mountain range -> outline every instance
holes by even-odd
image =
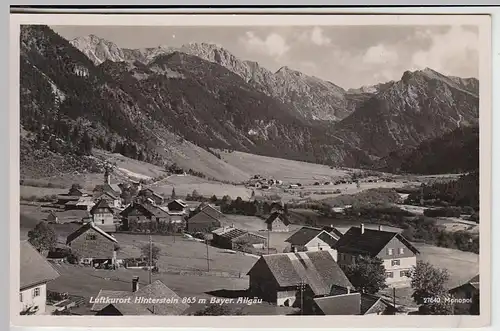
[[[400,80],[357,89],[346,90],[330,82],[284,67],[274,73],[253,62],[240,60],[222,47],[205,43],[191,43],[178,48],[163,46],[145,49],[123,49],[111,42],[92,35],[68,41],[46,26],[22,26],[21,31],[21,125],[35,143],[55,153],[75,152],[86,156],[91,148],[100,148],[152,163],[166,164],[187,148],[208,151],[215,148],[239,150],[252,153],[340,166],[372,167],[393,152],[405,148],[417,148],[420,144],[440,137],[458,128],[476,125],[478,121],[479,83],[477,79],[445,76],[431,69],[404,72]],[[216,158],[213,153],[207,153],[206,158]]]

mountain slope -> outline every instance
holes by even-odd
[[[139,61],[146,64],[150,63],[156,57],[160,55],[166,55],[176,52],[181,52],[189,55],[193,55],[222,66],[241,77],[245,81],[260,91],[279,100],[305,118],[312,120],[318,120],[337,121],[344,118],[353,111],[360,102],[367,97],[362,93],[348,92],[334,84],[285,67],[274,73],[262,67],[258,63],[250,61],[243,61],[239,59],[225,49],[213,44],[205,43],[189,43],[177,48],[165,46],[161,46],[154,48],[134,49],[120,49],[115,43],[102,39],[97,41],[93,35],[74,39],[71,43],[89,57],[94,63],[100,64],[108,60],[115,62],[128,61],[132,62]]]
[[[343,141],[342,149],[346,146],[360,148],[375,159],[386,156],[392,151],[407,147],[414,147],[426,140],[436,138],[459,127],[473,125],[478,122],[479,112],[479,99],[477,94],[465,88],[455,80],[429,69],[419,71],[405,72],[400,80],[381,92],[374,95],[366,101],[353,113],[345,119],[335,125],[332,131],[334,135]]]
[[[331,147],[325,135],[327,127],[318,125],[313,126],[277,100],[264,94],[246,82],[239,76],[219,65],[181,52],[175,52],[170,54],[158,56],[148,64],[105,61],[100,67],[117,81],[129,94],[134,96],[137,102],[155,122],[166,126],[171,131],[201,146],[236,149],[252,153],[318,162],[322,162],[328,159]]]
[[[432,140],[425,141],[415,148],[407,148],[392,152],[386,157],[380,160],[376,166],[380,170],[390,172],[400,172],[424,174],[463,173],[479,169],[479,126],[473,126],[471,127],[460,127],[451,132]]]

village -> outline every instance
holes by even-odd
[[[240,198],[228,201],[229,197],[177,197],[174,188],[169,198],[137,181],[113,183],[110,169],[106,168],[102,183],[89,192],[75,184],[53,201],[35,208],[45,217],[36,221],[21,243],[20,314],[85,315],[292,315],[300,314],[321,315],[419,314],[421,310],[411,298],[411,273],[415,271],[423,249],[428,251],[430,247],[416,245],[406,238],[401,230],[381,223],[359,223],[346,226],[330,218],[332,223],[302,222],[296,209],[289,210],[292,205],[270,195],[255,194],[247,201]],[[473,275],[448,289],[442,298],[468,312],[479,290],[479,275]],[[286,189],[297,189],[301,184],[290,184],[256,175],[246,183],[248,187],[263,192],[282,185]],[[365,267],[374,261],[380,261],[375,289],[362,283],[372,276]],[[360,180],[346,180],[335,182],[312,182],[308,186],[347,184],[359,188]],[[330,214],[348,215],[351,205],[330,208]],[[409,195],[401,193],[401,203]],[[366,184],[379,179],[365,179]],[[366,275],[355,274],[365,270]]]

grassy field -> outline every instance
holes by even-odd
[[[228,195],[235,200],[238,196],[244,199],[250,199],[252,191],[242,185],[238,185],[226,184],[188,175],[185,176],[173,175],[164,180],[161,181],[150,187],[158,193],[167,195],[165,196],[170,196],[173,188],[178,196],[185,196],[192,193],[195,189],[200,195],[207,197],[214,195],[221,199],[224,195]]]
[[[447,285],[450,288],[457,286],[467,281],[479,273],[479,255],[473,253],[457,250],[439,247],[418,243],[413,244],[418,248],[421,253],[418,258],[440,268],[444,268],[448,270],[450,275],[450,279]]]

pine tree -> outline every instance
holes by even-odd
[[[176,195],[175,188],[172,188],[171,199],[174,199],[172,200],[176,199]]]

